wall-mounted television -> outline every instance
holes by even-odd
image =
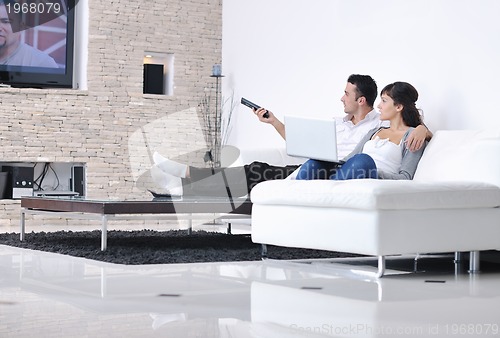
[[[0,0],[0,52],[0,84],[16,87],[47,88],[72,88],[73,84],[74,49],[75,27],[75,7],[77,0]],[[10,32],[7,31],[10,25]]]

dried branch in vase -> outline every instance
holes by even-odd
[[[218,100],[209,93],[204,93],[204,96],[200,102],[198,111],[202,122],[202,127],[205,140],[208,149],[204,157],[204,161],[210,163],[211,167],[220,167],[221,159],[221,148],[227,143],[232,127],[231,123],[232,119],[232,114],[236,104],[234,100],[234,92],[227,98],[222,98],[219,108]]]

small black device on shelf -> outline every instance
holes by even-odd
[[[34,169],[33,167],[17,166],[2,166],[2,172],[7,172],[8,174],[5,194],[4,198],[11,199],[19,199],[23,196],[33,196]]]

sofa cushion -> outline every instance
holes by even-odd
[[[494,130],[484,130],[480,131],[468,130],[441,130],[437,131],[425,150],[414,176],[414,181],[425,182],[486,182],[500,186],[500,129]]]
[[[374,209],[397,210],[441,209],[446,208],[456,209],[465,208],[487,208],[500,206],[500,188],[492,184],[473,182],[418,182],[406,180],[376,180],[366,179],[362,180],[336,181],[324,180],[303,181],[297,180],[279,180],[263,182],[254,187],[251,193],[251,199],[254,204],[327,207],[376,210]]]

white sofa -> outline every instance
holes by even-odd
[[[471,251],[471,271],[477,271],[479,264],[479,251],[484,250],[500,249],[500,130],[475,131],[471,130],[451,131],[440,130],[436,132],[426,149],[412,181],[372,180],[331,181],[320,180],[312,181],[282,180],[263,182],[252,189],[252,239],[255,243],[326,250],[377,256],[379,265],[376,275],[381,278],[385,271],[385,257],[390,255]]]

